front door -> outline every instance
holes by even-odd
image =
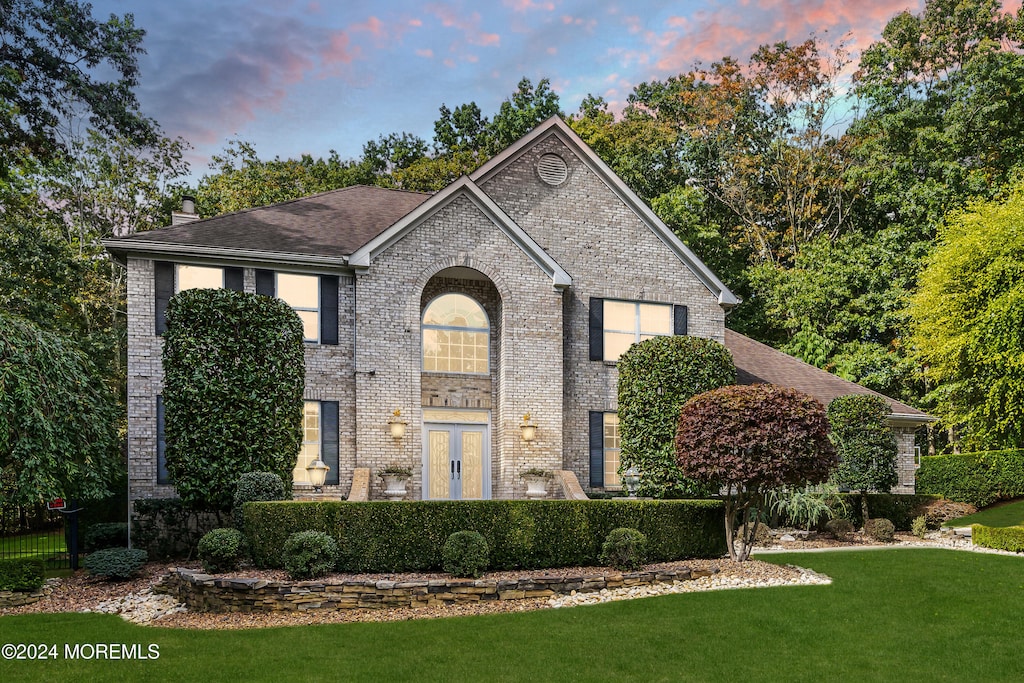
[[[425,424],[425,448],[424,487],[426,498],[436,500],[464,500],[489,498],[488,455],[488,426],[484,424]]]

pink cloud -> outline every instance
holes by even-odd
[[[503,4],[516,12],[525,12],[531,10],[554,11],[555,7],[555,3],[550,1],[535,2],[532,0],[504,0]]]
[[[358,57],[361,51],[358,46],[351,46],[350,38],[347,32],[343,30],[331,34],[327,48],[321,52],[321,56],[323,63],[328,65],[339,64],[349,64]]]
[[[433,50],[429,49],[418,49],[414,52],[418,56],[426,58],[432,58],[434,55]]]
[[[429,4],[423,9],[438,18],[444,27],[457,29],[461,31],[466,42],[473,45],[495,47],[500,45],[500,34],[485,32],[480,29],[481,16],[478,11],[464,16],[451,6],[436,4]]]

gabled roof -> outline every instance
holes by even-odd
[[[796,389],[812,396],[826,406],[836,397],[854,394],[881,396],[889,403],[892,412],[890,421],[913,425],[918,425],[933,422],[935,418],[915,408],[820,369],[729,329],[725,329],[725,345],[732,355],[737,369],[737,383],[742,384],[755,384],[764,383]]]
[[[727,307],[736,306],[740,301],[717,277],[627,185],[600,158],[559,116],[554,116],[539,125],[534,130],[494,157],[469,176],[474,181],[481,185],[526,151],[537,141],[548,135],[554,135],[580,158],[655,234],[695,275],[717,298],[720,305]]]
[[[265,253],[277,254],[280,261],[289,255],[317,258],[343,263],[346,257],[429,198],[430,194],[387,189],[369,186],[351,186],[281,203],[250,209],[106,241],[105,246],[118,256],[128,252],[161,253],[183,253],[221,257],[243,257],[262,258]]]
[[[567,272],[468,177],[464,176],[459,179],[421,204],[408,214],[354,252],[349,258],[349,265],[356,268],[368,268],[375,257],[408,234],[429,217],[459,197],[466,197],[552,280],[555,287],[568,287],[573,282]]]

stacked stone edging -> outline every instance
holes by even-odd
[[[482,579],[442,579],[407,581],[369,581],[347,580],[336,582],[314,581],[290,582],[251,578],[219,578],[196,571],[181,568],[171,570],[153,590],[173,596],[191,611],[208,612],[249,612],[298,611],[316,609],[373,609],[407,607],[417,608],[443,604],[471,603],[480,601],[540,598],[620,588],[686,581],[712,575],[712,571],[686,569],[569,577],[545,576],[504,580]]]
[[[0,608],[5,608],[18,607],[34,603],[38,601],[47,595],[49,591],[45,587],[35,591],[0,591]]]

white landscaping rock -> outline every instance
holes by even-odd
[[[84,609],[83,612],[93,612],[113,614],[119,614],[127,621],[138,624],[147,624],[166,615],[188,611],[186,607],[169,595],[155,594],[148,590],[136,594],[132,592],[122,597],[102,602],[93,609]]]
[[[784,579],[777,578],[765,579],[745,578],[718,574],[693,580],[679,581],[627,588],[605,589],[595,592],[553,596],[548,600],[548,606],[554,608],[567,607],[670,594],[748,588],[756,588],[793,585],[831,585],[831,578],[808,569],[792,567],[801,573],[796,577]]]

